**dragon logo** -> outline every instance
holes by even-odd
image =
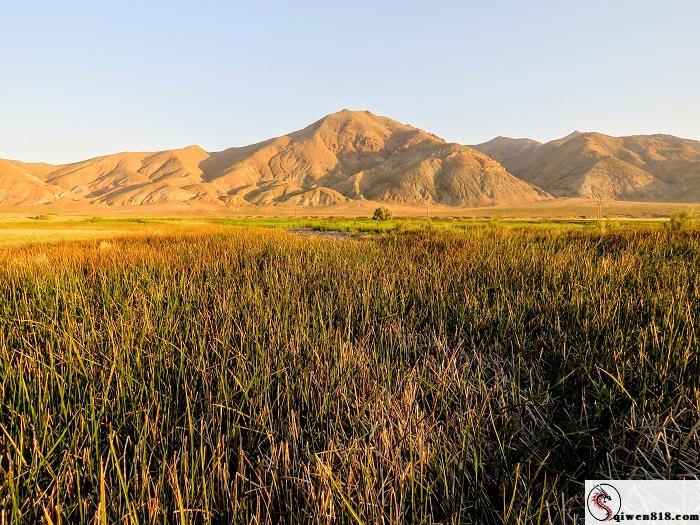
[[[612,521],[619,511],[621,506],[621,498],[619,492],[611,484],[597,484],[589,492],[587,498],[587,508],[592,517],[599,521]]]

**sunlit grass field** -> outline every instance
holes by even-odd
[[[700,473],[700,231],[666,231],[660,224],[461,221],[397,221],[286,219],[209,219],[201,221],[96,218],[63,223],[58,219],[17,222],[11,228],[107,231],[109,239],[45,243],[11,242],[0,253],[0,523],[571,523],[583,516],[583,480],[587,478],[697,478]],[[286,230],[353,231],[351,239],[302,237]]]
[[[585,220],[559,219],[476,219],[454,218],[398,218],[380,222],[367,218],[340,218],[221,217],[192,218],[172,217],[96,217],[48,215],[9,218],[0,218],[0,246],[15,246],[29,243],[71,240],[108,239],[112,237],[175,234],[195,231],[204,232],[226,231],[232,228],[248,228],[252,227],[281,229],[294,231],[301,230],[347,232],[354,235],[369,234],[396,233],[428,229],[455,232],[485,228],[514,229],[550,229],[604,231],[623,228],[648,229],[661,229],[668,219],[614,219],[601,221],[589,219]]]

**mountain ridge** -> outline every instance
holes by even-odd
[[[596,132],[578,132],[544,143],[528,144],[526,148],[522,140],[499,137],[473,147],[490,155],[503,164],[509,172],[530,183],[538,186],[555,197],[582,197],[592,199],[629,200],[669,202],[694,202],[700,200],[700,141],[681,138],[666,134],[636,135],[616,137]]]
[[[482,144],[467,146],[447,141],[427,131],[366,111],[341,110],[323,117],[297,131],[252,144],[210,152],[197,145],[154,152],[122,152],[60,165],[0,159],[0,207],[35,206],[54,203],[114,208],[127,208],[157,204],[216,209],[252,206],[338,206],[364,201],[413,206],[436,204],[457,207],[472,207],[517,205],[555,198],[576,198],[656,202],[700,202],[700,142],[664,134],[615,137],[596,132],[574,132],[562,138],[543,143],[531,139],[500,136]]]
[[[6,161],[0,167],[0,179],[25,188],[21,191],[9,191],[0,181],[0,204],[39,204],[58,201],[79,202],[116,207],[169,203],[185,203],[217,207],[259,205],[329,206],[359,200],[421,205],[433,203],[461,206],[484,206],[530,202],[548,198],[547,194],[507,172],[501,164],[482,153],[466,146],[447,142],[428,132],[370,112],[342,110],[325,116],[301,130],[250,145],[209,153],[197,145],[156,152],[124,152],[56,166],[28,164]]]

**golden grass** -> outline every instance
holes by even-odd
[[[0,251],[0,522],[164,523],[571,523],[582,516],[582,481],[588,477],[698,477],[700,387],[700,233],[623,229],[606,232],[537,227],[508,229],[492,226],[460,230],[420,230],[376,236],[363,241],[300,237],[279,230],[232,228],[211,232],[11,247]]]

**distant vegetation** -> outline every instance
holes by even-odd
[[[689,210],[685,210],[674,213],[667,224],[667,228],[672,231],[680,231],[689,229],[692,225],[695,218],[695,214]]]
[[[0,521],[7,523],[523,523],[572,523],[582,518],[584,478],[698,477],[700,442],[697,435],[700,376],[700,233],[691,231],[617,229],[609,233],[558,228],[506,228],[495,224],[490,227],[396,231],[358,242],[301,237],[278,230],[231,228],[217,232],[6,248],[0,250]]]
[[[425,218],[393,218],[383,221],[376,221],[372,217],[350,218],[213,217],[207,218],[148,217],[107,217],[63,218],[53,215],[49,221],[27,220],[0,220],[0,245],[19,245],[49,241],[101,239],[117,236],[169,235],[188,232],[221,233],[236,229],[255,227],[292,230],[343,231],[358,236],[369,234],[388,234],[424,230],[428,224]],[[599,221],[520,219],[497,220],[444,218],[430,218],[431,229],[457,232],[479,230],[485,227],[491,230],[496,223],[501,228],[512,230],[531,229],[584,230],[601,231]],[[655,221],[616,220],[606,221],[606,227],[612,228],[661,230],[667,223],[666,219]]]
[[[373,217],[374,221],[386,221],[392,218],[392,214],[390,209],[386,207],[379,207],[374,210]]]

